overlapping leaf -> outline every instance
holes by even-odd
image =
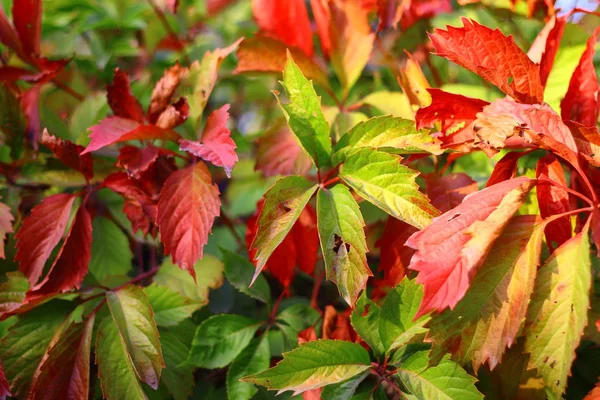
[[[51,150],[65,165],[82,173],[88,181],[93,175],[93,160],[91,154],[80,155],[84,151],[84,147],[56,137],[49,134],[47,130],[45,129],[42,134],[42,144]]]
[[[262,137],[258,139],[258,144],[255,169],[262,172],[267,177],[281,175],[305,175],[310,169],[312,165],[311,159],[308,157],[289,128],[276,125],[267,131]]]
[[[4,243],[5,239],[8,234],[13,232],[12,221],[13,223],[14,218],[11,213],[10,207],[3,203],[0,203],[0,258],[5,258],[5,254]]]

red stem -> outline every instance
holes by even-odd
[[[271,324],[275,319],[275,317],[281,302],[285,296],[287,290],[283,290],[274,305],[269,317],[269,324]]]
[[[311,297],[310,307],[318,311],[319,311],[317,300],[320,289],[325,273],[325,271],[321,271],[315,278],[313,289]]]
[[[321,185],[324,189],[325,188],[333,184],[337,183],[341,181],[341,178],[338,176],[322,183]]]

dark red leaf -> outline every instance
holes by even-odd
[[[443,176],[432,173],[425,175],[427,194],[432,204],[440,211],[445,212],[459,205],[468,194],[478,191],[478,184],[465,173],[455,173]]]
[[[143,125],[134,120],[117,117],[107,117],[98,124],[90,128],[90,136],[91,140],[88,146],[81,154],[85,154],[115,143],[133,140],[148,140],[159,139],[176,141],[180,137],[178,133],[170,129],[166,129],[160,128],[154,125]]]
[[[115,116],[134,120],[141,123],[144,123],[144,112],[138,101],[133,95],[131,91],[129,78],[126,73],[117,68],[114,75],[113,82],[107,86],[107,97],[108,103]]]
[[[21,58],[25,60],[29,57],[24,51],[17,33],[14,29],[12,25],[5,12],[3,7],[0,7],[0,42],[15,52]]]
[[[10,207],[3,203],[0,203],[0,258],[5,258],[5,254],[4,245],[5,239],[8,233],[13,233],[12,223],[14,219],[11,213]]]
[[[128,175],[135,178],[139,178],[140,174],[145,171],[155,162],[159,155],[160,150],[156,146],[149,145],[142,148],[131,146],[122,147],[119,151],[119,155],[117,159],[117,166],[125,169]]]
[[[314,52],[312,37],[312,32],[304,0],[289,0],[284,2],[268,0],[252,0],[252,11],[262,34],[274,38],[283,42],[290,47],[296,47],[300,49],[308,56],[312,56]]]
[[[19,0],[13,2],[12,12],[14,25],[17,32],[24,51],[29,54],[40,54],[40,48],[41,27],[42,13],[42,0]]]
[[[180,140],[180,149],[186,151],[211,163],[217,166],[223,167],[228,177],[231,177],[231,172],[234,165],[239,158],[235,152],[236,145],[230,136],[231,132],[227,127],[227,122],[229,118],[228,110],[230,106],[226,104],[219,109],[212,112],[206,122],[202,136],[201,143],[188,140]]]
[[[34,207],[31,213],[23,222],[21,227],[15,236],[17,252],[14,259],[19,262],[19,269],[28,279],[32,287],[37,283],[42,273],[44,266],[54,247],[58,244],[64,233],[68,222],[75,196],[71,194],[55,194],[44,199],[38,206]]]
[[[511,152],[502,157],[495,166],[487,182],[485,187],[488,187],[498,183],[504,181],[514,178],[516,176],[516,172],[518,161],[523,155],[527,154],[527,152]]]
[[[359,342],[360,338],[353,328],[350,322],[350,317],[351,309],[338,313],[336,309],[331,305],[327,305],[323,316],[322,339],[341,340],[355,342]]]
[[[376,247],[380,248],[380,255],[379,270],[384,274],[383,279],[374,281],[374,285],[378,287],[382,286],[393,287],[397,285],[405,275],[411,258],[414,253],[413,249],[405,245],[406,242],[411,235],[417,232],[417,228],[390,216],[385,224],[382,234],[375,244]]]
[[[8,382],[5,375],[3,366],[1,360],[0,363],[0,400],[5,400],[7,396],[12,396]]]
[[[195,277],[194,265],[202,256],[203,247],[207,243],[209,234],[215,219],[220,213],[220,203],[218,187],[212,183],[210,172],[204,163],[199,162],[194,165],[185,168],[173,173],[166,182],[160,196],[157,220],[161,235],[161,240],[165,247],[165,255],[172,255],[173,262]]]
[[[590,127],[596,127],[600,110],[599,105],[600,85],[594,64],[594,58],[596,46],[596,42],[600,33],[600,26],[594,32],[587,42],[587,46],[571,78],[568,90],[564,98],[561,102],[561,115],[564,120],[571,120]]]
[[[62,161],[65,165],[82,173],[87,180],[90,180],[93,176],[93,157],[89,154],[80,155],[84,150],[84,146],[77,145],[69,141],[50,135],[45,128],[42,135],[42,144],[51,150],[54,155]]]
[[[570,209],[569,194],[564,190],[548,183],[540,182],[537,187],[537,196],[541,217],[546,218],[569,211]],[[539,159],[536,169],[536,178],[543,180],[549,180],[564,187],[568,187],[561,164],[551,153]],[[545,229],[546,242],[551,252],[567,241],[572,237],[572,227],[569,218],[561,218],[548,224]]]
[[[437,29],[430,37],[437,54],[470,70],[496,86],[505,93],[520,102],[529,104],[542,103],[543,99],[543,87],[540,80],[540,67],[531,61],[527,56],[515,43],[511,36],[505,36],[499,29],[493,30],[466,18],[462,18],[463,28],[448,27],[447,30]]]

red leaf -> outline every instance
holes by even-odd
[[[460,205],[436,218],[425,229],[412,235],[405,244],[417,250],[408,268],[419,271],[417,282],[424,284],[424,297],[416,317],[417,318],[433,310],[440,312],[447,307],[453,308],[464,296],[477,269],[484,261],[493,242],[499,235],[506,224],[522,203],[526,194],[536,182],[526,177],[521,177],[500,183],[467,196]]]
[[[160,151],[157,147],[150,145],[147,146],[142,148],[131,146],[122,147],[119,151],[119,155],[117,159],[117,166],[126,169],[128,175],[139,179],[140,174],[145,171],[155,162],[159,155]]]
[[[427,194],[432,204],[440,211],[445,212],[459,205],[468,194],[478,191],[478,184],[466,174],[462,173],[455,173],[444,176],[440,176],[436,174],[432,173],[425,175]]]
[[[107,97],[108,103],[115,116],[134,120],[141,123],[144,123],[144,112],[141,106],[137,100],[133,95],[131,91],[129,78],[126,73],[117,68],[114,75],[113,82],[107,86]]]
[[[13,233],[12,222],[14,218],[11,213],[10,207],[9,207],[3,203],[0,203],[0,258],[5,258],[5,254],[4,245],[5,239],[8,233]]]
[[[518,161],[523,155],[528,154],[527,152],[511,152],[502,157],[495,166],[487,182],[485,188],[496,184],[513,178],[516,176],[516,172]]]
[[[402,30],[406,30],[419,21],[423,19],[427,19],[432,18],[438,14],[443,13],[448,13],[452,11],[452,6],[450,0],[403,0],[398,7],[395,17],[395,23],[401,22],[400,23]]]
[[[79,209],[72,225],[62,246],[50,270],[44,280],[34,287],[32,291],[27,294],[27,299],[46,296],[70,290],[73,288],[79,289],[84,278],[88,271],[88,268],[91,257],[92,231],[92,224],[91,217],[84,204]]]
[[[281,175],[304,175],[310,170],[312,163],[310,159],[299,145],[295,136],[287,126],[275,126],[258,139],[258,144],[255,169],[262,172],[265,177]]]
[[[176,103],[168,105],[156,120],[155,125],[160,128],[169,129],[176,127],[180,125],[188,119],[189,113],[189,106],[185,98],[180,98]]]
[[[70,213],[75,197],[71,194],[56,194],[44,199],[38,206],[34,207],[30,214],[23,222],[21,227],[15,236],[17,252],[14,258],[15,261],[19,261],[19,269],[28,279],[32,287],[37,283],[42,273],[46,261],[49,257],[53,249],[58,243],[62,237],[69,219]]]
[[[231,172],[234,165],[238,158],[235,152],[236,145],[230,136],[231,132],[227,127],[227,122],[229,118],[228,110],[230,106],[226,104],[219,109],[212,112],[208,118],[202,136],[201,143],[188,140],[180,140],[180,149],[186,151],[211,163],[217,166],[223,167],[228,177],[231,177]]]
[[[600,85],[594,64],[594,58],[597,38],[600,34],[600,26],[594,32],[587,42],[587,46],[571,78],[568,90],[564,98],[561,102],[561,115],[564,120],[570,120],[578,122],[586,126],[592,127],[596,127],[598,121],[599,111],[599,105]]]
[[[94,324],[94,313],[84,322],[72,323],[66,328],[61,336],[51,349],[39,368],[39,373],[34,379],[30,393],[29,399],[38,400],[87,399],[89,394],[90,350]]]
[[[3,7],[0,7],[0,42],[15,52],[21,58],[25,60],[29,57],[24,51],[17,33],[14,29],[5,12]]]
[[[540,79],[541,83],[545,88],[548,77],[553,66],[556,55],[559,49],[560,42],[562,38],[566,24],[566,18],[554,18],[549,23],[551,27],[545,39],[544,50],[540,57]],[[533,49],[539,38],[537,38],[532,47]],[[531,54],[532,48],[528,54],[531,58]]]
[[[324,312],[322,332],[322,339],[343,340],[343,341],[358,342],[360,341],[359,337],[353,328],[350,322],[350,315],[351,309],[344,312],[338,313],[336,309],[331,305],[327,305]]]
[[[90,180],[93,176],[93,157],[89,154],[80,155],[84,150],[84,146],[77,145],[69,141],[50,135],[45,128],[42,134],[42,144],[51,150],[54,155],[62,161],[65,165],[82,173],[87,180]]]
[[[312,37],[312,32],[304,0],[289,0],[284,2],[280,1],[264,0],[252,0],[252,9],[254,17],[260,29],[261,34],[280,40],[290,47],[296,47],[300,49],[311,58],[314,52]]]
[[[542,218],[547,218],[553,215],[564,213],[570,210],[570,205],[568,192],[555,186],[540,181],[537,187],[537,196],[540,212]],[[565,187],[568,187],[561,164],[551,153],[539,159],[536,170],[536,178],[544,180],[549,180]],[[545,229],[546,241],[547,245],[551,252],[558,247],[567,241],[572,237],[572,229],[570,219],[562,218],[561,219],[548,223]]]
[[[21,96],[21,106],[27,118],[27,140],[31,143],[33,148],[37,151],[38,147],[40,128],[39,103],[40,90],[41,85],[37,84],[24,91]]]
[[[540,67],[531,61],[527,56],[515,43],[511,36],[505,36],[499,29],[493,30],[463,17],[463,28],[448,27],[446,31],[437,28],[430,38],[437,54],[470,70],[496,86],[505,93],[520,102],[533,104],[543,102],[543,87],[540,80]]]
[[[10,389],[9,384],[6,378],[2,364],[1,360],[0,362],[0,400],[5,400],[7,396],[12,396]]]
[[[163,187],[158,205],[158,215],[157,220],[161,235],[161,239],[165,247],[165,255],[172,254],[173,262],[195,277],[194,265],[202,256],[203,246],[208,242],[208,235],[216,217],[220,212],[219,188],[211,182],[210,172],[204,163],[198,162],[196,164],[175,172],[170,176]]]
[[[115,143],[132,140],[149,140],[158,139],[171,140],[175,141],[179,138],[179,134],[173,130],[160,128],[154,125],[143,125],[134,120],[114,116],[103,119],[100,123],[90,128],[90,135],[91,141],[87,148],[81,154],[85,154]]]
[[[376,247],[380,248],[380,255],[379,270],[384,273],[383,279],[374,282],[375,286],[382,286],[393,287],[397,285],[406,274],[406,270],[414,253],[413,249],[404,245],[409,237],[418,230],[414,227],[402,221],[396,219],[390,216],[385,224],[382,234],[375,244]]]
[[[175,65],[164,71],[162,78],[158,81],[153,90],[150,103],[147,114],[149,122],[155,123],[159,116],[169,104],[182,79],[188,74],[188,70],[186,67],[182,67],[178,62]]]
[[[12,9],[14,26],[19,36],[20,41],[25,52],[29,54],[40,54],[40,48],[41,25],[42,15],[42,0],[20,0],[15,2],[14,0]]]

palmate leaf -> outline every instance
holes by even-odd
[[[327,278],[335,282],[341,295],[348,304],[354,305],[361,291],[365,288],[368,277],[372,275],[367,263],[366,257],[367,247],[364,231],[364,221],[358,205],[349,190],[344,186],[339,184],[329,189],[320,189],[317,195],[317,218],[319,235],[323,257],[325,262]]]
[[[316,190],[318,186],[301,177],[291,176],[279,180],[265,193],[265,201],[258,219],[258,230],[255,238],[251,245],[251,249],[256,249],[255,259],[256,263],[256,269],[253,280],[255,280],[277,247],[284,239],[290,231],[306,205]]]
[[[502,234],[495,242],[485,263],[481,266],[464,298],[459,302],[454,310],[446,310],[438,316],[434,316],[430,322],[427,340],[433,343],[432,359],[441,359],[445,353],[452,351],[454,360],[463,365],[470,362],[476,372],[487,361],[493,370],[501,360],[506,348],[513,345],[526,314],[540,256],[543,233],[543,226],[540,219],[535,216],[526,215],[513,217]]]
[[[421,229],[428,225],[439,213],[430,203],[426,196],[419,192],[415,179],[419,173],[401,164],[398,156],[368,149],[362,149],[350,154],[342,166],[340,177],[362,197],[396,218]]]
[[[227,387],[228,399],[250,400],[256,394],[258,390],[252,383],[239,380],[248,375],[254,374],[267,369],[269,367],[269,363],[271,356],[268,335],[263,335],[253,340],[233,361],[227,372]]]
[[[567,379],[570,374],[571,364],[575,357],[575,350],[579,344],[583,330],[587,323],[587,313],[589,305],[589,293],[591,285],[591,265],[589,243],[589,224],[584,229],[557,249],[538,271],[534,290],[527,315],[525,333],[526,337],[525,351],[531,354],[528,368],[536,368],[538,374],[556,397],[560,398],[566,387]]]
[[[465,372],[463,368],[446,357],[437,366],[428,366],[428,360],[427,351],[421,351],[413,354],[406,358],[398,367],[397,375],[408,390],[416,399],[423,400],[479,400],[483,399],[483,395],[476,389],[475,385],[476,379]]]
[[[339,140],[334,149],[334,153],[332,157],[332,163],[335,165],[343,162],[350,153],[356,149],[361,148],[373,148],[390,153],[401,154],[423,153],[440,154],[443,152],[437,142],[428,132],[415,129],[414,121],[396,117],[389,115],[376,117],[360,123],[355,126],[343,136]]]
[[[351,378],[371,368],[369,353],[359,344],[350,342],[333,340],[319,340],[306,343],[288,353],[283,353],[283,359],[274,367],[260,373],[243,378],[243,381],[249,382],[265,386],[269,389],[281,392],[290,390],[294,392],[294,395],[331,384],[341,382]]]
[[[280,103],[291,130],[298,138],[301,144],[313,161],[318,169],[330,167],[331,163],[330,159],[332,147],[329,131],[329,126],[323,114],[321,107],[321,102],[314,89],[311,82],[306,79],[294,61],[290,53],[288,51],[288,59],[283,74],[283,85],[290,101],[286,104]]]
[[[156,389],[159,383],[161,371],[165,365],[159,340],[158,330],[155,323],[152,309],[142,288],[134,285],[128,285],[124,288],[106,293],[106,298],[112,317],[135,369],[141,380]]]

